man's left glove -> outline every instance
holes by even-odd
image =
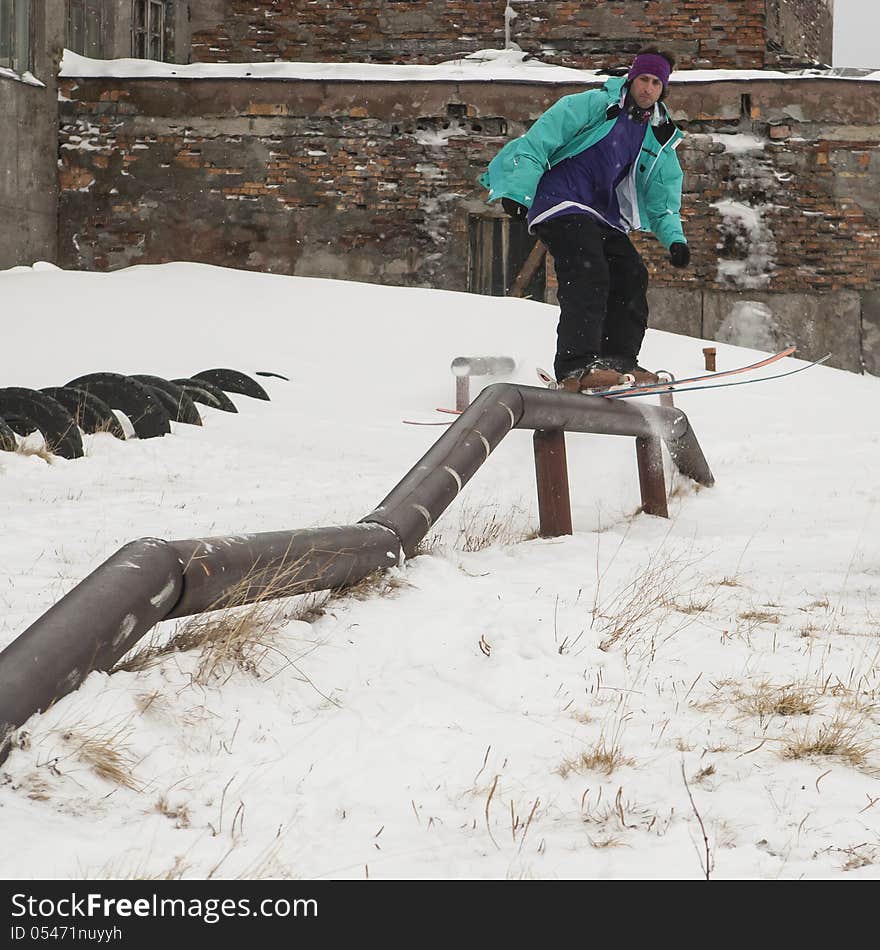
[[[525,221],[527,216],[528,209],[517,201],[507,197],[502,197],[501,201],[504,211],[515,220]]]
[[[682,242],[676,242],[671,245],[669,251],[671,264],[678,268],[682,268],[687,267],[690,261],[690,251],[688,245]]]

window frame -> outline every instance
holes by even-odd
[[[132,0],[131,53],[133,58],[164,62],[167,50],[166,43],[166,23],[167,13],[165,0]]]
[[[66,9],[66,47],[80,55],[96,59],[103,59],[105,54],[105,28],[106,12],[104,0],[67,0]],[[78,10],[81,14],[80,37],[75,37],[74,32],[75,14]],[[90,24],[94,26],[90,42]],[[96,23],[89,18],[96,18]]]
[[[33,9],[32,0],[0,0],[0,67],[9,68],[20,75],[33,69]]]

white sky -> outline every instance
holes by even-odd
[[[877,40],[880,29],[880,4],[875,0],[835,0],[834,17],[833,65],[841,67],[867,67],[871,68],[880,66],[880,45]]]

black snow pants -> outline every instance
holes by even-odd
[[[601,223],[589,214],[571,214],[552,219],[535,227],[534,231],[547,247],[553,258],[558,282],[558,299],[561,309],[557,335],[557,349],[554,367],[557,380],[586,366],[598,357],[615,357],[636,360],[647,327],[648,315],[647,299],[648,273],[643,261],[625,233]]]

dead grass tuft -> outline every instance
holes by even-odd
[[[575,757],[565,759],[556,770],[564,780],[572,773],[580,775],[590,772],[598,772],[605,775],[611,775],[617,768],[627,765],[633,765],[634,761],[624,755],[616,737],[609,741],[603,735],[592,748],[585,750]]]
[[[537,538],[537,531],[525,527],[523,512],[516,508],[503,513],[488,505],[475,508],[462,508],[458,539],[454,545],[457,550],[469,553],[481,551],[492,546],[508,546]]]
[[[712,606],[711,600],[699,601],[692,600],[686,604],[674,603],[671,605],[677,612],[689,615],[695,615],[704,613]]]
[[[38,457],[49,464],[53,464],[57,459],[46,444],[34,445],[24,442],[18,444],[14,451],[18,455],[25,457]]]
[[[599,649],[607,652],[621,641],[625,644],[632,639],[644,639],[652,644],[681,596],[680,588],[686,575],[690,574],[692,563],[683,557],[671,556],[666,548],[661,548],[651,554],[645,567],[639,570],[630,581],[605,600],[599,601],[599,583],[592,612],[591,629],[597,628],[601,638],[598,644]],[[693,620],[680,621],[669,637],[677,633]]]
[[[384,596],[411,585],[400,577],[381,571],[374,572],[356,584],[339,590],[303,593],[307,584],[299,579],[302,560],[267,574],[264,570],[247,576],[210,610],[184,619],[169,639],[155,638],[117,663],[114,669],[132,672],[147,670],[169,654],[199,650],[202,656],[193,681],[203,685],[236,669],[258,676],[262,662],[269,653],[278,652],[274,644],[281,628],[291,621],[314,622],[326,613],[331,602],[352,597],[359,600],[378,595]],[[288,598],[300,598],[293,606]]]
[[[724,587],[737,587],[742,586],[741,582],[734,576],[726,576],[715,582],[715,586]]]
[[[780,622],[780,615],[767,611],[753,609],[739,613],[737,619],[755,624],[770,623],[776,624]]]
[[[126,741],[130,731],[126,726],[112,732],[88,734],[83,731],[70,730],[63,734],[63,739],[72,746],[71,755],[86,765],[98,776],[117,785],[134,790],[140,790],[134,775],[134,770],[138,762]]]
[[[739,709],[746,714],[756,716],[762,719],[775,715],[786,717],[801,715],[811,715],[816,711],[818,695],[817,690],[803,684],[793,683],[777,686],[765,681],[759,681],[747,690],[739,689],[734,691],[734,699]]]
[[[169,801],[166,795],[161,795],[155,804],[155,810],[160,814],[174,822],[176,828],[187,828],[190,824],[190,813],[187,804],[181,804],[172,806]]]
[[[782,754],[784,758],[798,759],[816,756],[830,756],[837,757],[854,766],[864,765],[873,749],[871,742],[860,735],[866,720],[838,716],[830,722],[820,726],[815,734],[801,733],[789,739],[783,747]]]

